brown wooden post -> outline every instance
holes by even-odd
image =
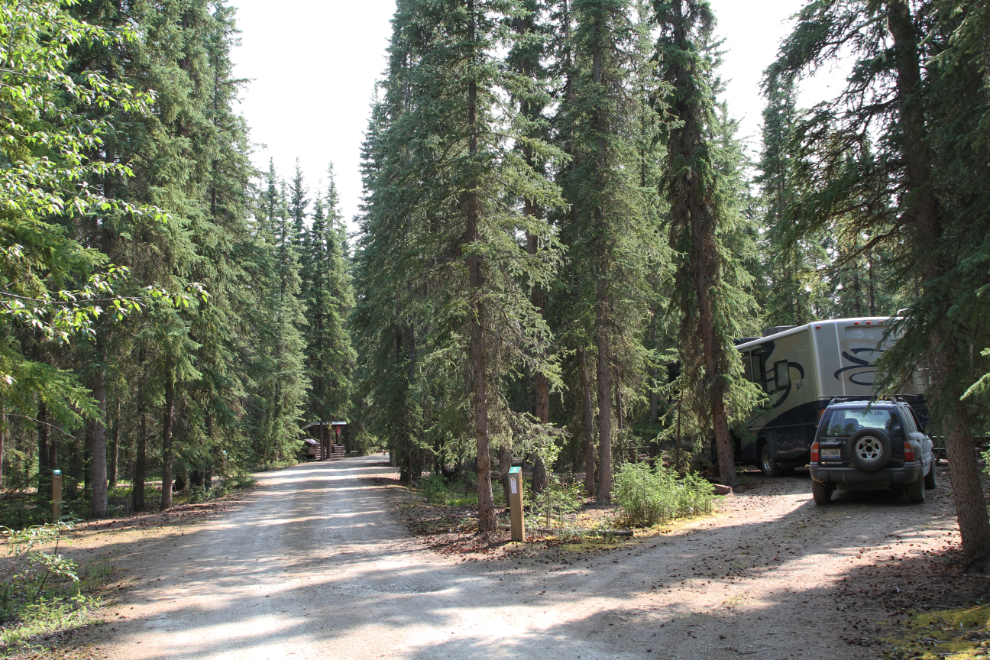
[[[525,537],[523,509],[523,483],[521,467],[512,467],[509,471],[510,497],[510,520],[511,540],[514,542],[525,542]]]
[[[61,517],[62,491],[62,479],[61,470],[53,470],[52,483],[52,510],[53,522],[57,523]]]

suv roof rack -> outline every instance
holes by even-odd
[[[834,397],[830,400],[828,406],[837,403],[851,402],[872,401],[878,402],[891,401],[908,404],[905,395],[897,394],[891,395],[865,396],[866,395],[853,396]]]

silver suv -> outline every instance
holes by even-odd
[[[923,431],[916,415],[908,404],[896,399],[874,401],[862,400],[833,400],[823,412],[811,451],[810,469],[814,501],[819,505],[828,504],[837,485],[851,488],[884,484],[904,491],[910,503],[924,503],[926,489],[936,488],[936,475],[932,441]]]

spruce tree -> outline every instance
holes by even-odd
[[[664,102],[674,121],[666,127],[667,167],[663,177],[663,188],[671,207],[670,242],[679,257],[676,294],[682,313],[680,341],[681,387],[693,392],[703,412],[704,428],[711,424],[722,483],[733,487],[737,484],[728,406],[729,397],[748,403],[753,394],[742,384],[741,365],[732,340],[738,336],[739,320],[748,306],[734,255],[729,254],[724,241],[740,218],[737,202],[739,191],[733,189],[731,174],[725,171],[724,146],[720,155],[718,139],[725,136],[725,121],[720,119],[715,100],[715,53],[711,35],[716,21],[706,0],[654,1],[655,20],[661,32],[655,50],[664,81],[671,86]],[[736,406],[738,415],[750,406]],[[743,392],[732,393],[733,386]]]
[[[317,197],[306,247],[307,253],[302,277],[308,284],[305,362],[310,385],[307,412],[314,420],[327,422],[348,418],[352,388],[352,375],[356,360],[347,325],[347,319],[355,303],[343,250],[341,229],[343,225],[332,165],[328,171],[330,182],[324,197]]]
[[[989,343],[981,316],[986,304],[978,294],[988,283],[986,268],[974,269],[970,265],[985,258],[987,227],[987,161],[972,146],[986,144],[987,100],[984,52],[973,48],[971,28],[986,24],[986,10],[976,3],[843,0],[839,2],[806,4],[767,77],[767,88],[798,77],[840,57],[840,44],[850,43],[855,62],[844,93],[817,108],[797,126],[794,152],[800,156],[799,181],[803,194],[791,217],[808,233],[841,222],[847,242],[841,246],[851,257],[882,247],[894,258],[894,284],[908,290],[916,288],[918,296],[895,331],[902,336],[880,361],[881,385],[896,393],[911,382],[919,366],[930,376],[925,398],[934,417],[931,427],[945,436],[966,566],[984,569],[990,559],[990,527],[970,438],[982,425],[982,413],[964,398],[966,387],[988,368],[977,349]]]
[[[273,165],[266,178],[266,190],[261,199],[256,217],[258,236],[261,242],[261,261],[255,274],[253,331],[258,341],[252,392],[253,406],[257,412],[257,423],[253,433],[256,454],[267,464],[290,457],[299,441],[299,423],[302,418],[309,383],[305,373],[305,365],[303,329],[306,324],[303,302],[299,298],[301,282],[288,189],[284,181],[278,181]]]
[[[450,382],[470,382],[468,390],[446,403],[448,417],[468,403],[469,417],[462,420],[475,438],[479,502],[479,532],[486,533],[496,529],[490,469],[492,434],[507,434],[514,415],[506,409],[502,387],[505,376],[527,363],[537,372],[551,369],[542,357],[548,337],[546,327],[526,292],[526,285],[545,281],[554,257],[552,236],[546,221],[521,213],[511,200],[530,198],[535,204],[555,204],[554,188],[534,171],[522,155],[509,149],[506,138],[521,137],[516,107],[500,105],[509,72],[499,65],[494,50],[511,36],[502,18],[519,12],[518,2],[468,0],[441,4],[426,2],[401,3],[397,10],[397,34],[407,58],[398,64],[400,77],[393,89],[402,96],[388,102],[399,109],[380,138],[389,157],[385,172],[376,175],[368,203],[373,216],[386,198],[398,202],[387,211],[408,222],[405,274],[426,285],[432,316],[427,344],[433,348],[432,366]],[[539,249],[532,255],[516,238],[516,233],[535,235]],[[546,149],[539,140],[530,140],[536,150]],[[366,241],[366,253],[377,247]]]
[[[637,99],[629,100],[628,88],[632,85],[638,36],[632,4],[626,0],[579,0],[573,3],[574,36],[568,48],[573,59],[569,75],[570,95],[561,107],[562,117],[558,120],[565,147],[574,165],[566,172],[562,184],[572,212],[562,219],[562,239],[568,247],[567,287],[580,292],[575,310],[585,318],[574,321],[591,344],[574,347],[581,351],[593,348],[596,355],[596,383],[598,410],[598,501],[607,502],[611,499],[614,431],[613,420],[622,425],[620,389],[622,372],[630,354],[642,354],[638,336],[648,289],[646,266],[653,242],[645,208],[646,191],[640,188],[635,139],[638,126]]]

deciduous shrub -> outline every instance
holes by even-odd
[[[534,495],[531,501],[531,510],[535,526],[553,527],[564,528],[564,517],[579,510],[583,502],[583,490],[580,484],[569,484],[563,483],[554,475],[550,475],[547,485],[541,493]]]
[[[617,472],[613,494],[613,501],[620,508],[624,521],[631,526],[650,526],[671,519],[711,513],[716,498],[714,486],[692,472],[680,480],[676,474],[660,465],[652,468],[646,463],[631,463],[623,466]]]
[[[442,476],[438,474],[432,474],[421,480],[420,485],[423,491],[424,496],[430,504],[441,505],[447,504],[449,495],[447,486]]]

